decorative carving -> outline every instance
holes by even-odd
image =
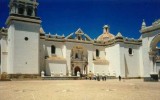
[[[155,57],[156,56],[156,52],[152,51],[150,51],[149,54],[150,57]]]

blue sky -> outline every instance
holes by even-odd
[[[137,40],[140,36],[140,32],[139,31],[141,27],[142,20],[145,19],[147,25],[151,25],[155,20],[160,18],[160,0],[38,0],[39,4],[38,9],[38,15],[42,20],[42,25],[44,29],[47,33],[49,32],[52,34],[58,33],[60,35],[64,34],[66,36],[71,33],[76,31],[79,27],[80,28],[93,39],[98,37],[102,32],[102,27],[107,23],[110,27],[110,32],[115,35],[119,32],[121,32],[123,36],[131,38],[136,38]],[[5,22],[8,16],[8,4],[9,0],[0,0],[0,27],[1,27],[5,26]]]

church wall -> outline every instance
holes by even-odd
[[[139,47],[142,45],[138,45],[130,44],[120,43],[120,61],[121,65],[120,63],[121,72],[122,76],[127,78],[130,77],[140,77],[140,70],[139,72],[140,68],[140,65],[139,56],[140,58],[139,53]],[[129,54],[129,48],[133,49],[132,50],[132,54]]]
[[[62,48],[64,44],[63,42],[49,41],[45,41],[45,51],[46,49],[45,55],[51,57],[52,56],[51,51],[51,47],[53,44],[56,48],[56,50],[55,55],[58,56],[63,57]]]
[[[95,60],[96,58],[96,49],[100,50],[99,51],[99,58],[105,58],[106,54],[105,53],[105,46],[98,46],[94,45],[93,48],[92,52],[93,50],[93,56]]]
[[[105,57],[106,55],[105,50],[105,46],[98,46],[94,45],[93,48],[92,59],[95,58],[93,59],[104,59],[102,60],[106,59],[107,60]],[[107,76],[108,72],[108,64],[102,64],[104,63],[100,64],[96,64],[93,63],[92,67],[93,65],[93,71],[95,75],[97,72],[101,75],[103,74],[101,73],[105,73]],[[99,51],[99,57],[97,58],[96,55],[96,49],[100,50]],[[92,62],[93,62],[94,61],[92,61]]]
[[[156,34],[160,33],[160,30],[156,31],[154,31],[143,34],[142,35],[142,47],[143,55],[142,53],[143,59],[143,63],[144,63],[143,67],[144,71],[143,76],[146,77],[150,77],[150,75],[153,71],[153,63],[151,58],[150,60],[149,54],[148,54],[150,50],[150,44],[152,40],[156,35]]]
[[[109,62],[109,68],[108,66],[109,72],[107,73],[111,76],[114,76],[119,77],[117,76],[121,75],[120,64],[120,48],[119,44],[117,44],[113,45],[108,47],[107,46],[105,50],[106,54],[106,58]]]
[[[9,74],[13,74],[14,72],[13,73],[14,63],[14,55],[15,57],[14,50],[14,40],[15,28],[14,24],[11,24],[8,29],[8,52],[7,65],[7,73]]]
[[[13,34],[13,37],[9,37],[15,42],[10,46],[14,46],[13,47],[9,49],[14,51],[13,52],[10,56],[13,63],[10,63],[14,65],[10,68],[14,68],[12,74],[18,74],[16,73],[27,74],[39,74],[39,31],[40,25],[38,24],[34,24],[32,23],[22,22],[15,21],[13,22],[15,26],[15,31],[12,31],[8,34]],[[25,37],[28,37],[28,40],[25,40]],[[11,40],[10,42],[12,42]]]
[[[5,72],[7,72],[7,59],[8,55],[7,48],[8,44],[7,43],[7,38],[6,37],[2,37],[0,43],[1,48],[0,46],[1,52],[0,51],[1,55],[0,58],[1,56],[0,69],[0,73]]]
[[[45,49],[45,40],[44,39],[40,39],[40,51],[39,49],[40,55],[40,59],[39,57],[40,61],[40,72],[43,71],[45,71],[45,65],[46,67],[45,60],[46,59],[45,56],[46,56],[45,53],[46,52]]]
[[[66,70],[67,66],[66,68],[66,62],[61,62],[47,61],[46,59],[46,71],[45,71],[47,76],[48,74],[50,77],[52,71],[54,74],[55,75],[60,76],[60,73],[64,73],[62,74],[65,75],[67,74],[67,68]]]
[[[144,70],[143,65],[144,67],[143,59],[143,55],[142,44],[140,48],[139,46],[139,65],[140,63],[139,67],[140,65],[139,69],[140,77],[144,77]]]
[[[94,73],[93,71],[94,74],[99,73],[101,76],[104,72],[106,76],[107,74],[108,76],[108,65],[106,64],[94,64]]]
[[[57,57],[67,58],[64,56],[67,56],[63,53],[66,53],[65,44],[63,42],[49,41],[42,41],[42,45],[41,47],[44,51],[44,53],[42,59],[44,59],[44,62],[42,66],[42,71],[43,69],[46,73],[46,75],[51,75],[51,71],[52,71],[56,74],[57,74],[59,73],[59,75],[61,70],[65,76],[67,71],[67,66],[66,62],[64,63],[58,62],[54,60],[50,61],[47,60],[48,57],[56,56]],[[55,54],[52,54],[51,51],[51,46],[54,45],[56,49],[56,50]]]

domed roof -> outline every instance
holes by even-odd
[[[104,25],[103,29],[103,33],[99,36],[98,36],[97,40],[102,41],[106,41],[115,37],[114,35],[109,32],[109,28],[108,25]]]

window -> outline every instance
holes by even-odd
[[[81,38],[82,37],[78,36],[78,40],[81,40]]]
[[[24,41],[28,41],[28,37],[23,38],[26,40]]]
[[[132,48],[129,48],[128,51],[131,56],[133,53],[133,52]]]
[[[27,10],[27,14],[28,16],[32,16],[33,9],[30,7],[28,7]]]
[[[53,44],[51,47],[51,54],[55,54],[56,50],[56,48]]]
[[[99,51],[100,50],[96,49],[96,57],[99,57]]]
[[[18,9],[18,14],[24,14],[24,6],[20,5]]]

